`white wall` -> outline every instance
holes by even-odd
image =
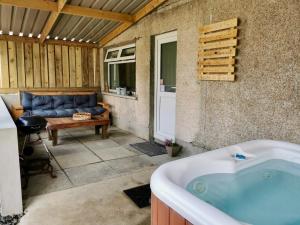
[[[21,191],[20,170],[19,163],[18,144],[17,129],[14,122],[11,117],[1,96],[0,99],[0,214],[3,216],[21,214],[23,209],[22,208],[22,196]]]

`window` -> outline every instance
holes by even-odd
[[[116,48],[110,49],[107,51],[104,62],[107,64],[107,83],[111,92],[117,92],[117,88],[126,88],[127,94],[132,94],[135,92],[136,80],[136,72],[135,49],[135,43],[130,45],[124,46]]]

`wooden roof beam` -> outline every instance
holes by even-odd
[[[133,18],[131,15],[127,14],[114,12],[101,10],[97,9],[84,7],[72,5],[64,5],[66,6],[62,9],[61,13],[65,14],[81,16],[90,17],[98,19],[104,19],[116,21],[127,22],[133,22]]]
[[[162,4],[168,0],[151,0],[150,2],[132,16],[133,18],[133,22],[125,22],[123,23],[115,29],[105,36],[99,41],[100,46],[102,46],[102,47],[110,41],[122,33],[134,24],[147,15]]]
[[[50,15],[41,33],[40,42],[41,43],[43,43],[47,37],[56,21],[67,0],[58,0],[57,7],[57,12],[53,11]]]
[[[26,8],[30,8],[40,10],[55,12],[60,13],[80,16],[89,17],[97,19],[103,19],[116,21],[123,22],[133,22],[134,18],[130,15],[128,14],[102,10],[91,8],[73,5],[62,3],[64,4],[60,3],[63,1],[54,2],[49,0],[0,0],[0,4],[10,5],[20,7]],[[55,17],[54,15],[51,17]]]

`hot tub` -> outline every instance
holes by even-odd
[[[223,148],[167,163],[158,168],[151,177],[151,189],[154,197],[156,198],[180,216],[195,225],[231,225],[252,224],[259,225],[266,224],[266,221],[273,225],[278,224],[282,225],[287,224],[300,224],[300,145],[283,142],[267,140],[255,140]],[[232,156],[238,153],[247,156],[245,160],[238,160]],[[152,215],[155,221],[151,223],[160,225],[156,215]],[[154,214],[158,211],[152,210],[152,214]],[[275,210],[280,208],[280,212]]]

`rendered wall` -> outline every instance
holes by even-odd
[[[137,38],[136,62],[137,66],[136,81],[138,100],[132,105],[117,97],[103,97],[121,107],[113,112],[114,116],[123,121],[121,128],[129,130],[142,137],[147,138],[150,124],[154,121],[149,121],[150,77],[150,64],[151,36],[174,30],[178,30],[178,35],[176,124],[176,138],[188,142],[192,142],[205,148],[215,148],[253,139],[274,139],[300,143],[300,15],[299,11],[300,5],[299,0],[268,0],[264,1],[256,0],[249,1],[239,0],[208,0],[180,1],[170,0],[156,11],[143,19],[137,24],[112,41],[108,45],[116,44]],[[238,79],[234,82],[197,81],[198,28],[202,25],[233,18],[238,16],[240,23],[238,61],[236,74]],[[101,70],[102,80],[104,75]],[[130,118],[130,122],[126,122]]]

